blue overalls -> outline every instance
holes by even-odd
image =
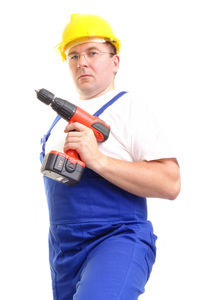
[[[156,237],[153,233],[151,222],[147,221],[147,213],[146,198],[136,196],[123,190],[104,179],[90,169],[86,168],[80,183],[75,186],[67,186],[63,184],[46,177],[44,179],[46,194],[48,203],[50,224],[49,237],[49,256],[54,300],[136,300],[140,294],[144,292],[144,287],[149,277],[155,259],[156,249],[155,245]],[[126,92],[121,92],[112,99],[98,111],[95,115],[99,115]],[[42,159],[44,155],[46,141],[59,118],[58,116],[56,120],[52,125],[46,136],[42,140],[43,146]]]

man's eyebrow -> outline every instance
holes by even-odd
[[[71,51],[73,52],[69,52],[68,55],[75,54],[79,53],[76,51]]]
[[[86,50],[96,50],[100,51],[97,47],[93,46],[94,47],[90,47]]]
[[[88,48],[85,50],[86,51],[96,50],[100,51],[97,47],[93,46]],[[72,51],[71,53],[70,51],[68,55],[74,54],[78,54],[80,52],[76,51]],[[84,51],[83,51],[83,52],[84,52]]]

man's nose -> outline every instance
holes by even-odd
[[[77,62],[77,67],[85,65],[83,66],[85,66],[89,65],[88,64],[87,58],[85,53],[83,53],[79,55],[78,64]]]

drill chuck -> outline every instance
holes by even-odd
[[[67,101],[60,98],[55,97],[55,95],[47,90],[45,89],[39,89],[41,90],[36,90],[37,96],[38,99],[42,102],[48,105],[51,105],[52,109],[56,111],[62,118],[68,121],[70,120],[76,111],[76,109],[77,107],[73,104]]]
[[[51,102],[54,100],[55,95],[47,90],[45,89],[41,89],[39,90],[35,90],[37,94],[37,98],[42,102],[48,105],[52,103]]]

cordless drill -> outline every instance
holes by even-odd
[[[110,131],[110,127],[103,121],[97,117],[91,115],[79,107],[67,101],[60,98],[56,98],[54,94],[45,89],[39,89],[41,90],[36,90],[37,98],[44,103],[51,106],[53,110],[55,110],[59,116],[68,121],[69,123],[78,122],[92,129],[96,138],[98,142],[102,142],[108,139]],[[76,150],[68,150],[65,154],[57,151],[53,150],[46,154],[42,164],[41,171],[44,175],[52,179],[67,185],[74,185],[78,183],[82,177],[85,166],[85,164],[80,158]]]

